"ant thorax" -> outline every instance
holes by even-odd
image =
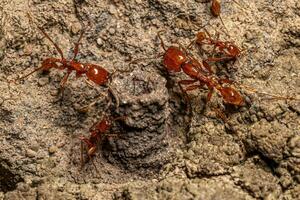
[[[77,73],[82,74],[86,72],[87,70],[85,66],[83,66],[85,65],[81,63],[73,60],[69,61],[67,64],[68,68],[69,68],[76,71]]]
[[[209,81],[210,79],[209,84],[215,87],[219,86],[220,85],[219,82],[218,78],[215,76],[208,76]]]

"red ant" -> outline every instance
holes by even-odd
[[[203,59],[203,63],[205,66],[209,66],[208,62],[218,62],[223,61],[236,60],[241,54],[244,50],[236,46],[233,42],[225,41],[221,41],[217,39],[212,39],[209,33],[205,28],[205,32],[198,32],[195,40],[191,42],[188,46],[188,48],[194,43],[195,43],[201,46],[204,45],[210,45],[214,46],[213,52],[217,51],[218,53],[222,53],[224,57],[211,57],[204,60]],[[239,87],[246,89],[247,91],[269,96],[273,97],[275,99],[298,100],[300,100],[299,99],[291,97],[286,97],[278,95],[271,94],[257,91],[256,89],[248,87],[249,86],[244,86],[240,84]],[[229,80],[225,79],[221,79],[221,84],[224,83],[232,84],[233,82]]]
[[[27,13],[30,20],[34,22],[37,27],[43,34],[54,46],[62,58],[54,58],[52,57],[44,59],[42,63],[42,66],[37,68],[31,72],[21,77],[17,78],[14,82],[25,78],[37,71],[41,70],[45,71],[49,71],[52,67],[61,70],[67,70],[67,71],[60,83],[60,92],[62,93],[69,76],[72,71],[76,71],[76,77],[80,77],[84,74],[86,75],[87,79],[100,86],[103,86],[107,84],[112,75],[107,70],[100,66],[94,64],[86,63],[82,63],[76,60],[76,56],[78,55],[80,42],[84,33],[84,29],[81,33],[78,40],[75,44],[74,50],[74,54],[73,59],[69,60],[65,58],[62,51],[54,41],[50,37],[44,30],[44,29],[38,26],[33,20],[29,13]],[[109,91],[116,97],[110,88],[109,87]],[[117,97],[116,100],[117,102]]]
[[[210,45],[214,46],[213,52],[214,51],[215,52],[216,51],[221,53],[225,56],[221,57],[217,58],[217,57],[208,58],[204,61],[209,62],[216,62],[228,60],[236,60],[241,54],[243,50],[242,50],[238,47],[232,42],[226,41],[221,41],[217,39],[212,39],[210,35],[206,29],[205,32],[198,32],[194,41],[192,41],[188,48],[194,43],[198,44],[199,46],[206,45]]]
[[[97,149],[97,147],[98,143],[102,141],[105,135],[106,136],[115,136],[115,134],[107,134],[108,130],[110,130],[112,125],[111,122],[114,121],[122,119],[124,119],[124,117],[118,117],[111,120],[109,117],[105,116],[99,121],[93,124],[89,131],[91,134],[89,138],[88,138],[84,136],[80,136],[79,139],[86,144],[88,151],[87,149],[87,154],[90,160],[92,160],[92,156],[94,156]],[[81,165],[83,168],[83,162],[84,164],[83,157],[83,143],[81,143]],[[96,169],[97,170],[95,163],[92,161],[94,166]]]
[[[166,49],[165,45],[160,35],[161,31],[158,34],[158,36],[161,41],[161,45],[165,51],[163,58],[163,63],[168,72],[180,72],[181,70],[189,76],[193,80],[182,80],[178,82],[180,87],[183,92],[194,90],[198,88],[203,88],[204,84],[208,87],[209,91],[207,97],[207,102],[211,100],[212,93],[214,89],[218,90],[226,103],[241,106],[244,104],[244,99],[236,90],[231,87],[222,85],[226,84],[230,84],[233,82],[227,79],[220,79],[211,75],[211,73],[208,74],[205,72],[210,71],[209,65],[206,64],[202,66],[196,59],[192,58],[187,54],[185,49],[181,50],[180,48],[175,46],[171,46]],[[198,85],[190,85],[192,84],[199,81],[201,83]],[[186,89],[183,89],[182,85],[189,85]]]

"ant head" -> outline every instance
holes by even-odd
[[[220,3],[218,0],[212,0],[211,8],[211,12],[214,17],[216,17],[220,16],[221,12],[221,8]]]
[[[241,51],[236,45],[232,44],[230,44],[227,48],[229,54],[233,56],[238,56],[241,52]]]
[[[95,131],[96,130],[102,133],[103,133],[109,129],[111,125],[111,121],[110,118],[105,116],[95,127]]]
[[[187,57],[184,52],[179,49],[178,47],[172,46],[166,50],[166,51],[164,55],[163,61],[164,65],[168,71],[173,72],[180,72],[181,70],[181,65],[187,61]]]
[[[201,43],[203,40],[207,38],[206,33],[201,31],[202,32],[198,32],[196,36],[197,40],[196,38],[197,42]]]
[[[244,105],[244,100],[242,96],[234,89],[230,87],[223,87],[219,89],[220,92],[222,96],[224,101],[229,104],[240,106]]]

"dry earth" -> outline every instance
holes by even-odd
[[[150,59],[163,52],[157,36],[158,30],[165,30],[163,37],[167,46],[178,42],[186,46],[204,25],[214,37],[217,29],[221,39],[233,41],[247,51],[235,62],[225,66],[213,66],[219,76],[226,77],[262,92],[300,98],[300,2],[296,0],[276,1],[255,0],[251,1],[237,0],[240,5],[228,0],[222,1],[222,18],[230,34],[229,39],[220,20],[211,16],[208,5],[198,0],[29,0],[0,0],[0,7],[0,176],[0,199],[211,199],[300,199],[300,102],[266,98],[266,96],[241,89],[247,105],[239,108],[224,105],[216,93],[209,105],[205,106],[206,90],[191,91],[192,114],[186,113],[186,107],[176,81],[185,78],[184,73],[168,77],[162,70],[161,59]],[[106,93],[106,87],[91,88],[82,78],[71,76],[65,89],[63,99],[56,101],[60,81],[65,73],[61,70],[54,69],[49,73],[36,73],[17,84],[7,82],[41,65],[42,60],[48,57],[59,57],[58,53],[27,16],[28,11],[32,15],[33,21],[44,29],[61,48],[66,57],[72,57],[74,44],[77,40],[82,28],[87,27],[82,41],[78,58],[81,62],[98,64],[110,71],[128,69],[130,59],[149,57],[133,66],[135,71],[115,74],[111,86],[120,98],[120,106],[117,110],[112,105],[106,113],[117,116],[126,116],[125,120],[114,123],[112,132],[117,133],[118,137],[109,137],[100,145],[94,160],[97,169],[88,161],[80,171],[80,135],[89,135],[88,128],[102,116],[106,102],[103,98],[85,114],[77,110],[92,101],[99,91]],[[227,115],[225,123],[213,110],[213,106],[219,106]]]

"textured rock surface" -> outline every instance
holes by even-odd
[[[122,135],[115,140],[111,140],[109,145],[113,151],[106,151],[109,160],[112,162],[122,163],[123,166],[128,169],[134,168],[138,169],[147,168],[160,169],[163,164],[167,162],[168,159],[166,155],[168,147],[168,142],[172,140],[169,133],[170,129],[168,121],[170,112],[168,102],[169,97],[167,89],[165,86],[166,82],[161,76],[145,71],[139,71],[135,70],[130,73],[124,73],[114,79],[112,85],[115,85],[120,101],[120,106],[118,110],[119,115],[126,116],[124,128]]]
[[[230,34],[230,38],[226,35],[220,19],[212,17],[207,4],[194,0],[61,0],[55,1],[31,0],[25,3],[21,0],[1,0],[0,5],[0,185],[0,199],[194,199],[299,199],[300,193],[300,101],[270,100],[263,95],[240,89],[247,101],[245,107],[237,108],[224,105],[218,94],[214,95],[209,105],[205,107],[206,89],[189,92],[192,106],[192,114],[186,113],[186,106],[176,81],[187,78],[183,73],[168,77],[162,70],[161,58],[151,59],[163,51],[157,36],[158,30],[164,30],[163,39],[167,46],[178,42],[187,46],[202,26],[209,23],[206,28],[214,37],[219,31],[221,40],[232,40],[247,51],[236,62],[225,67],[217,65],[212,68],[221,76],[227,76],[239,83],[249,86],[261,92],[300,97],[300,4],[297,0],[277,1],[238,1],[243,8],[229,0],[222,1],[222,18]],[[133,65],[135,71],[128,73],[117,73],[111,85],[121,100],[118,111],[112,107],[106,112],[115,116],[126,116],[125,122],[118,122],[113,129],[120,136],[105,140],[93,160],[98,170],[88,161],[80,171],[80,142],[77,136],[88,135],[88,128],[100,118],[107,103],[103,97],[86,113],[80,113],[77,109],[92,102],[100,92],[106,94],[107,87],[92,88],[82,78],[76,79],[73,74],[67,84],[62,101],[56,101],[57,88],[65,72],[53,69],[48,74],[37,73],[16,85],[6,81],[29,72],[40,65],[45,57],[60,57],[53,46],[27,17],[27,12],[31,13],[36,23],[43,28],[61,48],[66,57],[72,57],[74,44],[77,40],[81,29],[85,26],[86,31],[82,40],[78,57],[81,62],[98,64],[111,71],[128,69],[130,60],[137,58],[150,58]],[[224,123],[214,110],[215,105],[225,111],[227,119]]]

